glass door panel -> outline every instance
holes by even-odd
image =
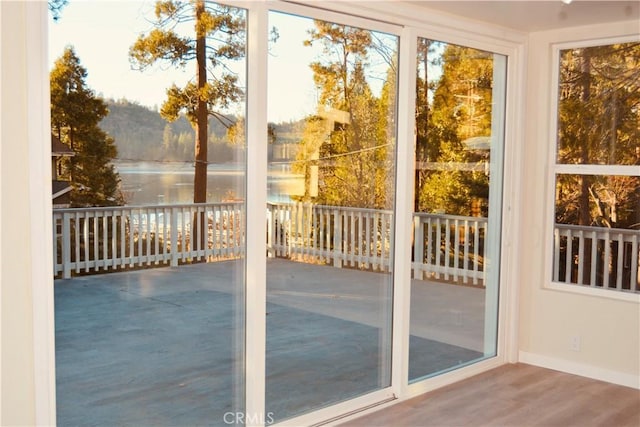
[[[501,55],[419,37],[416,97],[416,148],[413,267],[412,271],[409,380],[413,381],[475,362],[496,355],[500,226],[506,58]]]
[[[276,422],[364,394],[390,385],[392,280],[391,272],[395,166],[396,56],[398,42],[397,37],[360,28],[276,12],[269,12],[269,24],[280,36],[270,47],[268,92],[269,136],[268,178],[266,411]]]
[[[54,207],[56,381],[58,425],[226,425],[241,422],[244,409],[245,177],[244,104],[241,100],[246,70],[244,38],[247,11],[210,2],[183,3],[177,11],[159,8],[157,17],[151,5],[139,2],[68,2],[59,21],[50,26],[52,69],[52,159],[59,181],[71,187],[66,208]],[[197,125],[205,138],[196,140],[196,104],[188,101],[196,88],[195,33],[193,19],[198,8],[200,17],[207,20],[207,76],[205,90],[224,80],[228,93],[207,103],[203,121]],[[181,71],[160,59],[163,45],[150,31],[157,18],[185,41],[184,67]],[[141,33],[148,49],[156,43],[156,64],[144,64],[144,55],[137,57],[143,71],[130,69],[129,51]],[[75,89],[83,71],[95,78],[85,92]],[[73,101],[94,96],[91,111]],[[115,174],[114,187],[104,185],[108,172]],[[87,118],[93,110],[104,112],[104,117]],[[219,62],[210,61],[217,54]]]

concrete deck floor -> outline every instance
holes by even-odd
[[[241,411],[243,356],[240,350],[243,336],[241,303],[244,297],[235,284],[242,275],[242,261],[226,261],[214,263],[87,276],[55,281],[56,352],[58,425],[63,426],[99,426],[124,425],[147,426],[226,425],[225,412]],[[271,258],[268,262],[266,392],[266,408],[276,422],[378,389],[389,382],[388,361],[390,349],[390,289],[389,275],[293,262]],[[410,351],[410,378],[417,378],[464,364],[481,357],[484,328],[484,291],[480,289],[413,280]]]

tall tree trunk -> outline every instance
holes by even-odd
[[[591,180],[591,177],[587,175],[579,175],[580,185],[578,221],[579,225],[587,226],[591,225],[591,217],[589,205]],[[581,65],[581,79],[582,91],[581,98],[582,106],[585,110],[590,100],[591,90],[591,62],[590,55],[587,49],[582,50]],[[579,141],[581,153],[581,164],[590,164],[591,135],[587,127],[584,127],[579,134]],[[582,283],[589,283],[591,270],[597,268],[599,255],[596,255],[596,259],[592,259],[592,248],[588,248],[584,254],[584,263],[583,278],[578,278],[578,281],[582,280]],[[597,239],[591,239],[591,245],[598,245]],[[571,277],[572,272],[567,270],[566,274]],[[570,252],[565,255],[570,258]]]
[[[417,93],[422,96],[417,101],[425,111],[424,117],[419,117],[423,123],[416,123],[416,146],[415,161],[416,159],[414,182],[414,212],[420,212],[420,191],[422,187],[422,183],[424,172],[418,165],[422,165],[429,160],[426,154],[427,152],[427,132],[429,108],[428,99],[428,55],[431,42],[427,40],[421,40],[423,44],[418,48],[423,50],[420,53],[422,57],[424,75],[423,78],[423,87],[422,91],[418,90]],[[417,80],[417,90],[421,83],[419,77]]]
[[[589,207],[589,197],[590,177],[581,174],[580,179],[581,187],[579,199],[579,225],[589,226],[591,222],[591,217]],[[582,57],[581,70],[582,96],[581,97],[582,105],[586,107],[590,99],[591,87],[590,89],[591,79],[591,71],[590,56],[587,50],[584,48]],[[581,156],[582,164],[590,164],[590,154],[591,136],[588,129],[584,128],[582,132],[580,144],[581,148]]]
[[[207,181],[207,166],[208,158],[207,153],[208,125],[207,121],[208,117],[207,105],[202,96],[198,98],[196,114],[195,165],[194,188],[194,203],[206,203]],[[204,0],[198,0],[196,7],[196,29],[197,33],[196,46],[197,76],[199,92],[205,87],[207,81],[206,60],[206,35],[201,27],[201,17],[204,12]]]
[[[197,103],[195,133],[195,160],[194,183],[194,203],[205,203],[207,192],[207,173],[208,157],[207,150],[208,128],[208,117],[207,104],[200,95]],[[196,55],[198,88],[201,92],[205,86],[207,81],[206,60],[206,35],[201,23],[202,15],[205,10],[204,0],[198,0],[196,4]],[[201,213],[198,221],[197,214],[194,214],[192,227],[193,233],[193,242],[194,248],[205,249],[206,236],[208,227],[204,213]]]

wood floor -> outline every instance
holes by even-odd
[[[507,365],[379,411],[349,422],[341,426],[392,426],[396,427],[461,426],[563,426],[640,427],[640,390],[624,387],[573,375],[523,364]]]

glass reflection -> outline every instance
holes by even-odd
[[[270,25],[276,27],[280,37],[272,46],[269,61],[269,89],[270,141],[269,178],[287,184],[269,187],[267,253],[267,380],[266,408],[277,422],[390,385],[391,307],[392,284],[391,271],[395,162],[396,37],[369,30],[279,13],[270,12]]]
[[[560,54],[560,65],[557,163],[565,164],[586,164],[629,165],[640,164],[640,117],[637,112],[640,101],[640,41],[624,43],[562,50]]]
[[[244,353],[246,142],[232,134],[244,134],[244,114],[246,10],[210,2],[93,2],[68,2],[61,20],[50,28],[52,40],[78,46],[78,59],[66,52],[64,61],[52,69],[52,130],[58,150],[52,150],[52,165],[71,186],[71,209],[53,209],[55,281],[56,409],[58,425],[121,425],[166,426],[242,424],[245,398]],[[127,99],[86,99],[98,92],[113,97],[114,80],[118,90],[128,87]],[[106,69],[109,78],[91,80],[97,85],[90,89],[77,83],[87,75],[97,76]],[[100,66],[84,70],[78,63],[98,51]],[[129,60],[140,68],[155,67],[150,74],[130,69]],[[196,45],[206,44],[205,59],[196,54]],[[198,70],[196,56],[207,64],[206,71]],[[75,68],[75,79],[62,80]],[[105,172],[117,174],[107,184]],[[114,72],[124,61],[126,72]],[[117,187],[119,197],[108,194]],[[158,100],[155,106],[145,97]]]
[[[414,219],[413,275],[411,297],[409,380],[413,381],[459,367],[495,355],[496,348],[500,205],[502,125],[501,112],[504,108],[504,100],[501,94],[505,84],[506,59],[502,56],[466,47],[419,38],[416,95],[416,153]]]
[[[554,262],[553,281],[603,288],[611,288],[625,291],[640,292],[638,241],[640,222],[640,177],[629,176],[558,174],[556,180],[554,243]]]

